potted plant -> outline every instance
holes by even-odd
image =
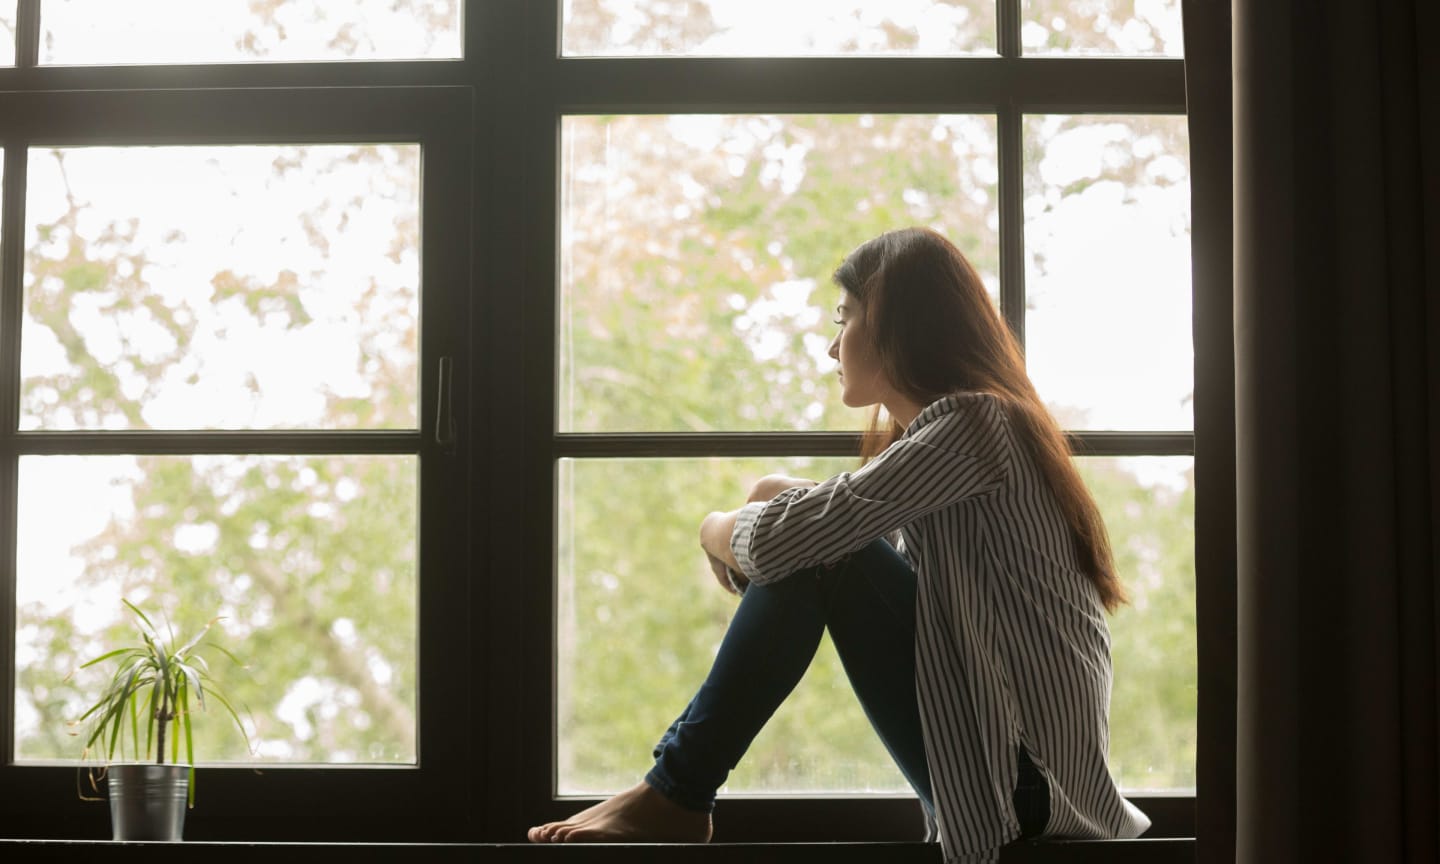
[[[135,618],[137,642],[111,650],[81,665],[81,670],[110,661],[114,668],[102,695],[72,726],[88,726],[82,760],[93,757],[105,763],[89,771],[91,787],[97,790],[100,777],[107,780],[114,840],[181,840],[186,809],[194,804],[194,755],[192,731],[193,707],[205,710],[209,703],[219,703],[249,744],[248,734],[234,706],[215,685],[202,649],[214,649],[239,666],[239,660],[225,648],[203,640],[220,618],[212,619],[196,636],[181,644],[167,625],[168,638],[163,637],[147,616],[128,600],[122,601]],[[115,762],[130,757],[136,762]],[[184,762],[180,761],[182,738]]]

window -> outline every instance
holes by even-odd
[[[85,683],[64,673],[101,644],[122,596],[162,608],[178,624],[224,614],[222,641],[253,662],[238,689],[251,711],[256,755],[227,740],[206,741],[193,839],[520,840],[524,828],[637,779],[654,741],[697,684],[733,604],[694,558],[699,516],[742,495],[748,480],[776,469],[822,477],[853,464],[862,417],[840,405],[827,356],[833,268],[854,245],[892,226],[933,224],[969,254],[1026,348],[1038,387],[1066,424],[1108,521],[1134,605],[1115,617],[1114,769],[1167,837],[1194,833],[1194,463],[1188,263],[1188,172],[1177,2],[906,0],[797,3],[793,17],[751,0],[559,0],[505,4],[434,0],[272,3],[152,3],[138,19],[108,0],[21,0],[0,4],[0,678],[0,789],[13,835],[104,837],[105,812],[74,800],[73,742],[63,729]],[[912,839],[918,810],[852,698],[833,653],[823,655],[727,789],[727,839]],[[644,522],[635,501],[671,502]]]
[[[465,675],[465,572],[464,535],[452,528],[469,511],[452,394],[469,380],[469,356],[459,352],[469,301],[469,190],[473,142],[468,91],[434,86],[325,88],[292,66],[284,88],[250,87],[244,65],[221,70],[233,87],[109,86],[112,76],[170,74],[154,65],[105,73],[35,66],[36,26],[51,48],[86,17],[83,2],[21,5],[17,81],[3,99],[4,188],[0,241],[4,261],[3,484],[5,591],[5,786],[49,802],[36,818],[15,823],[40,836],[73,836],[88,814],[73,793],[75,765],[80,752],[68,732],[94,682],[76,665],[99,652],[124,620],[122,597],[183,632],[219,615],[216,640],[247,661],[245,669],[214,670],[246,712],[252,751],[221,722],[196,723],[202,769],[198,800],[247,799],[278,836],[340,836],[354,815],[308,826],[285,805],[318,782],[340,813],[418,782],[442,790],[460,783],[463,718],[420,694],[441,691],[445,674]],[[167,31],[153,26],[124,40],[136,64],[172,61],[147,53]],[[208,827],[212,837],[234,837],[244,831],[222,817]],[[65,73],[101,83],[82,92],[55,82]],[[117,57],[69,55],[68,62],[114,63]],[[385,64],[373,64],[350,75],[394,75]]]
[[[562,55],[557,71],[559,195],[554,414],[534,415],[555,433],[543,476],[556,490],[554,793],[584,797],[616,791],[632,783],[651,745],[702,678],[734,601],[715,591],[694,549],[694,527],[706,510],[733,505],[751,480],[776,469],[823,476],[852,463],[861,415],[839,405],[825,352],[835,291],[827,276],[851,248],[888,227],[917,223],[939,228],[969,254],[1022,339],[1037,387],[1075,438],[1083,473],[1101,502],[1134,604],[1112,619],[1117,665],[1112,756],[1118,780],[1164,823],[1194,789],[1196,727],[1188,175],[1182,93],[1175,61],[1120,59],[1119,55],[1172,53],[1178,43],[1178,4],[997,4],[933,3],[825,4],[788,17],[749,3],[652,4],[572,1],[562,6]],[[824,646],[816,664],[731,777],[726,793],[831,796],[907,791],[852,698],[833,654]],[[767,85],[747,88],[742,69]],[[869,91],[867,73],[886,83]]]

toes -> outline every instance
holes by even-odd
[[[555,831],[564,823],[547,823],[543,825],[530,828],[526,835],[531,842],[552,842]]]
[[[574,843],[581,843],[604,838],[604,834],[588,830],[582,826],[577,826],[566,833],[564,840],[559,842]]]

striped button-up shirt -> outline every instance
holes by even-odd
[[[895,443],[860,469],[741,509],[731,546],[745,575],[756,585],[778,580],[801,568],[834,562],[871,541],[899,529],[901,552],[917,571],[916,684],[939,836],[947,861],[988,861],[1021,832],[1011,798],[1017,782],[1017,749],[1023,744],[1050,787],[1050,816],[1045,835],[1084,838],[1135,837],[1150,825],[1147,817],[1121,796],[1108,770],[1108,710],[1112,676],[1109,632],[1095,587],[1080,567],[1068,526],[1050,486],[1013,430],[1002,401],[986,393],[945,396],[924,409]]]

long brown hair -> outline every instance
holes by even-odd
[[[1108,534],[1096,504],[1073,463],[1064,434],[1039,397],[1026,372],[1021,349],[995,307],[977,273],[962,253],[939,233],[922,227],[890,231],[858,247],[835,271],[834,281],[861,304],[883,374],[902,394],[923,406],[956,392],[978,392],[996,395],[1006,407],[1013,427],[1052,488],[1067,521],[1082,568],[1089,574],[1106,609],[1112,611],[1127,600],[1116,574]],[[904,432],[877,405],[865,439],[863,456],[874,457]]]

